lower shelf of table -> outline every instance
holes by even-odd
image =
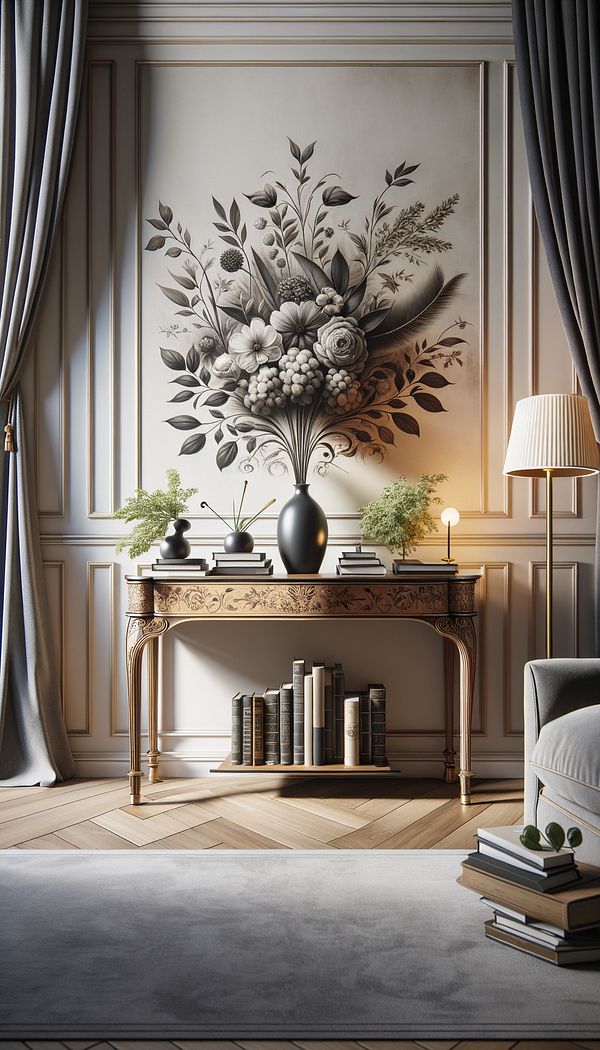
[[[341,764],[315,766],[311,765],[256,765],[244,765],[232,764],[230,755],[218,766],[209,770],[211,773],[246,774],[261,774],[276,773],[280,775],[300,776],[347,777],[400,776],[400,770],[392,770],[389,765],[381,766],[368,765],[354,766],[345,766]]]

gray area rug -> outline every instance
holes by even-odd
[[[13,850],[0,853],[0,1038],[82,1038],[225,1039],[234,1038],[359,1039],[600,1037],[600,968],[559,969],[484,939],[483,921],[489,914],[476,895],[455,884],[462,853],[453,851],[253,852],[38,852]]]

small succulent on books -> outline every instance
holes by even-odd
[[[404,475],[383,488],[379,497],[362,507],[361,535],[370,541],[385,546],[393,553],[400,553],[403,559],[430,533],[437,527],[437,521],[431,514],[431,504],[442,502],[436,494],[437,486],[446,481],[447,477],[442,474],[422,475],[418,482],[411,484]]]
[[[556,851],[560,850],[566,842],[573,849],[581,845],[583,838],[581,830],[575,827],[568,828],[566,833],[562,826],[555,822],[551,822],[546,826],[544,834],[534,825],[526,825],[520,835],[520,841],[526,848],[537,851],[541,851],[549,846]],[[547,846],[540,841],[543,837],[546,841]]]
[[[150,492],[144,489],[139,489],[125,501],[124,505],[115,513],[114,518],[128,523],[137,522],[131,531],[116,543],[116,552],[120,553],[127,548],[131,558],[136,558],[147,552],[154,541],[163,537],[170,523],[178,519],[187,512],[189,500],[198,492],[196,488],[183,489],[180,476],[176,469],[167,469],[167,489]]]

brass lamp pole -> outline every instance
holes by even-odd
[[[508,476],[545,478],[546,506],[546,620],[545,627],[546,657],[551,659],[553,644],[553,477],[573,477],[590,475],[600,472],[600,460],[587,400],[584,396],[569,394],[546,394],[529,397],[517,402],[503,471]]]

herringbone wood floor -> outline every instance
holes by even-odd
[[[30,849],[338,849],[469,848],[477,826],[519,823],[523,816],[522,784],[517,781],[487,781],[476,784],[473,806],[460,807],[457,788],[434,780],[388,780],[366,781],[296,780],[267,775],[169,780],[152,787],[144,785],[145,801],[141,807],[130,807],[125,780],[76,780],[52,788],[0,789],[0,847]],[[600,1050],[600,1042],[494,1041],[258,1042],[165,1041],[63,1042],[41,1039],[28,1042],[0,1041],[0,1050],[177,1050],[419,1050],[565,1050],[576,1047]]]
[[[434,780],[301,780],[273,775],[242,775],[164,781],[152,787],[144,785],[144,805],[130,807],[125,779],[75,780],[50,788],[0,789],[0,848],[60,849],[346,849],[469,848],[477,826],[511,824],[521,822],[523,809],[522,788],[519,781],[486,781],[476,784],[472,806],[460,806],[457,787]]]

